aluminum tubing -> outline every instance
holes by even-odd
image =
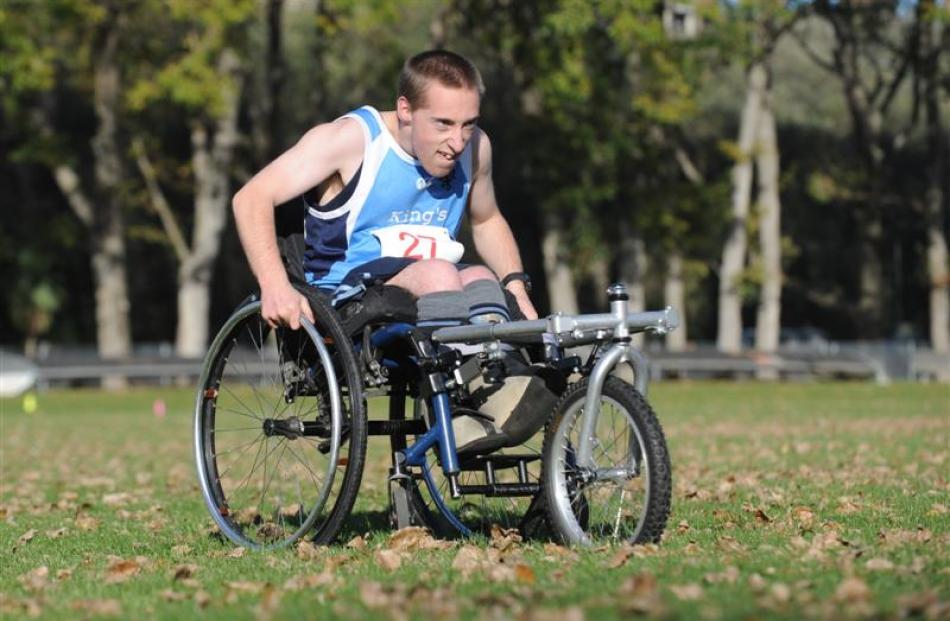
[[[627,344],[617,343],[611,347],[594,366],[589,377],[584,410],[582,417],[577,459],[579,467],[593,469],[592,451],[591,442],[599,415],[599,406],[603,385],[610,372],[627,351]]]

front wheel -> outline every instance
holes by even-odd
[[[576,459],[588,382],[587,378],[571,386],[558,402],[546,432],[542,454],[542,480],[551,522],[564,542],[571,545],[594,545],[613,542],[647,543],[659,541],[669,515],[671,494],[671,470],[669,456],[662,428],[649,405],[632,385],[610,376],[603,385],[598,422],[592,440],[593,468],[579,468]]]

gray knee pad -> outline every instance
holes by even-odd
[[[465,324],[469,314],[469,308],[465,294],[461,291],[444,291],[427,294],[418,298],[416,302],[418,313],[417,325],[421,327],[454,326]]]
[[[510,321],[510,314],[503,291],[499,282],[492,280],[483,279],[474,281],[465,286],[463,292],[467,305],[467,317],[471,323],[484,323],[504,321]]]

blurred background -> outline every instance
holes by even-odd
[[[495,184],[500,206],[514,229],[540,312],[597,312],[606,309],[605,287],[616,280],[627,284],[636,308],[676,307],[685,323],[666,339],[648,343],[659,375],[847,376],[878,379],[946,379],[950,369],[950,280],[947,255],[950,148],[950,12],[944,0],[779,2],[756,0],[672,2],[653,0],[6,0],[0,7],[0,281],[0,336],[8,388],[16,366],[39,365],[41,384],[162,380],[193,372],[216,329],[255,286],[235,234],[229,199],[248,178],[312,127],[364,104],[393,108],[397,73],[407,55],[441,46],[467,55],[480,67],[487,86],[480,124],[493,140]]]

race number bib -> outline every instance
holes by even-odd
[[[381,245],[381,256],[388,257],[400,257],[416,259],[440,259],[455,263],[460,260],[464,252],[464,246],[451,238],[447,229],[442,227],[423,225],[395,225],[373,231],[373,235],[378,239]]]

